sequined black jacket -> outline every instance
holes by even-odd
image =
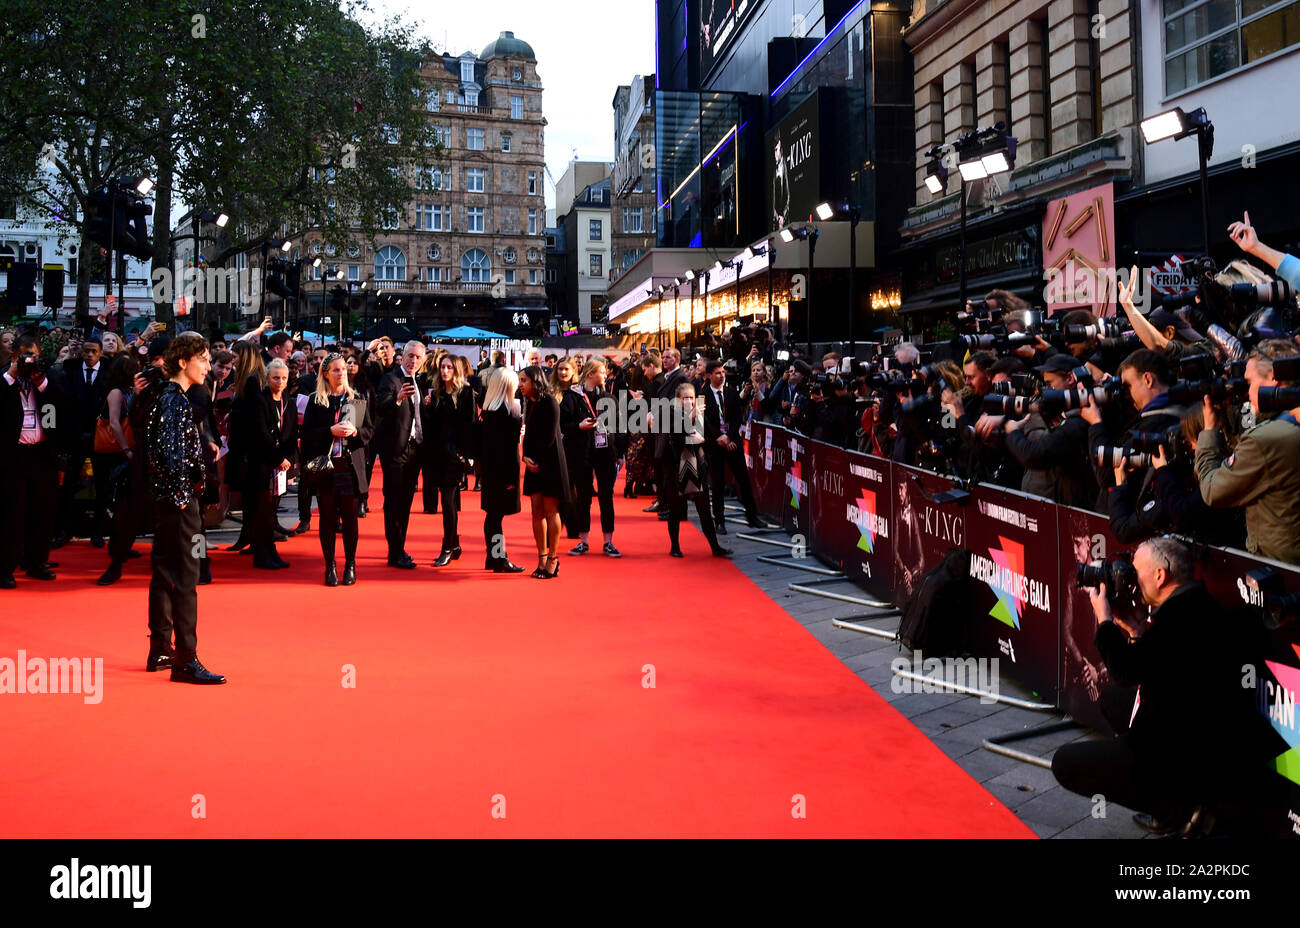
[[[201,494],[204,479],[204,461],[200,436],[191,405],[178,385],[169,381],[148,413],[146,443],[148,459],[149,484],[155,501],[184,509]]]

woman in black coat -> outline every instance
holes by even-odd
[[[256,498],[255,520],[251,527],[251,544],[255,568],[266,569],[288,568],[289,564],[280,557],[275,546],[275,532],[282,474],[286,475],[297,453],[297,411],[295,402],[288,393],[289,369],[284,361],[276,358],[267,369],[267,387],[256,395],[258,402],[250,404],[247,414],[250,419],[244,461],[245,493]]]
[[[444,535],[440,554],[432,566],[441,567],[460,557],[461,549],[458,533],[459,488],[468,470],[469,460],[475,456],[473,446],[476,416],[473,389],[465,381],[452,355],[441,357],[432,389],[425,395],[424,424],[432,475],[441,498]]]
[[[373,434],[374,428],[371,409],[348,385],[346,361],[341,354],[332,353],[322,362],[316,390],[305,410],[300,453],[305,466],[322,456],[330,458],[332,470],[310,477],[319,505],[321,546],[326,565],[325,586],[339,586],[334,557],[337,523],[342,520],[345,557],[343,585],[355,584],[355,560],[358,538],[357,504],[367,490],[365,448]]]
[[[708,461],[704,446],[703,427],[704,411],[703,404],[699,402],[693,384],[685,381],[677,386],[674,400],[684,409],[685,431],[674,430],[668,434],[665,455],[666,479],[675,479],[677,493],[672,495],[668,523],[671,546],[670,554],[674,557],[683,557],[679,544],[680,523],[685,520],[687,500],[693,500],[703,532],[708,540],[713,557],[727,557],[731,552],[718,543],[710,506]]]
[[[538,578],[551,578],[557,576],[559,568],[558,553],[560,529],[559,508],[562,500],[566,507],[572,503],[572,493],[560,431],[558,402],[548,389],[544,371],[538,366],[529,366],[520,373],[520,390],[527,403],[522,447],[525,472],[523,491],[531,500],[534,537],[538,548],[539,565],[531,576]]]
[[[518,375],[510,368],[490,368],[484,373],[485,385],[482,416],[478,424],[478,463],[480,467],[480,499],[484,514],[484,534],[487,553],[485,568],[497,573],[521,573],[525,569],[510,562],[506,553],[503,529],[503,518],[521,511],[520,474],[520,436],[522,419],[518,401],[515,396],[519,383]]]
[[[619,468],[626,453],[627,436],[607,431],[600,419],[602,404],[611,405],[615,399],[605,388],[607,370],[603,360],[591,360],[582,369],[579,382],[567,392],[561,407],[561,426],[564,437],[566,461],[574,483],[574,507],[567,524],[571,535],[576,534],[581,540],[569,553],[576,555],[588,554],[594,479],[597,488],[604,545],[603,552],[608,557],[622,557],[613,543],[614,521],[614,486]],[[572,408],[569,414],[565,414],[566,407]]]
[[[367,369],[354,355],[347,358],[347,366],[349,381],[359,398],[365,402],[367,408],[372,410],[377,408],[375,386],[371,383]],[[376,454],[373,443],[368,444],[366,451],[366,474],[367,485],[372,476]],[[358,504],[358,518],[366,518],[368,514],[368,488]]]

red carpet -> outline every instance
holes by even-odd
[[[356,587],[326,589],[315,532],[279,546],[290,571],[253,571],[247,557],[221,552],[214,557],[215,584],[200,588],[200,656],[231,681],[224,687],[185,686],[142,671],[147,651],[148,557],[129,562],[124,580],[106,591],[94,585],[107,556],[79,541],[56,552],[59,580],[45,584],[19,577],[20,590],[0,592],[0,658],[104,658],[103,702],[88,706],[81,695],[0,694],[0,834],[8,837],[279,836],[1031,836],[1031,832],[729,563],[711,558],[697,529],[683,527],[684,561],[668,557],[666,529],[636,501],[618,500],[621,559],[565,557],[557,580],[485,573],[477,495],[469,493],[461,528],[465,556],[446,569],[430,568],[441,541],[441,516],[413,515],[409,550],[421,567],[411,573],[386,568],[380,511],[364,521]],[[510,555],[531,571],[536,562],[527,512],[506,520]],[[343,665],[355,666],[356,688],[343,688]],[[656,688],[642,687],[646,664],[654,667]],[[807,818],[793,818],[794,796],[802,796]],[[207,818],[191,814],[201,801]]]

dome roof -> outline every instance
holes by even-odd
[[[484,48],[480,57],[484,60],[503,57],[519,57],[536,63],[534,51],[528,43],[515,38],[514,33],[510,31],[502,31],[497,39]]]

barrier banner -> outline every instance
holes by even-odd
[[[758,509],[765,519],[782,523],[785,499],[785,474],[789,450],[787,432],[779,427],[760,422],[753,422],[750,428],[750,435],[745,447],[752,487]]]
[[[1057,590],[1060,630],[1060,696],[1058,705],[1072,718],[1105,734],[1113,734],[1113,730],[1103,715],[1098,703],[1100,689],[1111,682],[1106,668],[1095,646],[1097,623],[1087,589],[1078,587],[1076,581],[1078,563],[1096,563],[1135,549],[1137,545],[1121,545],[1110,532],[1108,518],[1092,512],[1056,505],[1059,540],[1056,555],[1059,563]]]
[[[1059,695],[1060,635],[1057,606],[1060,556],[1057,547],[1056,507],[1043,499],[1000,488],[977,486],[971,491],[972,501],[967,508],[965,547],[971,552],[970,574],[973,584],[971,654],[978,658],[999,659],[1000,674],[1030,687],[1039,701],[1055,703]]]
[[[812,531],[809,490],[815,465],[811,452],[811,441],[805,437],[796,433],[782,430],[774,439],[774,450],[779,450],[779,444],[783,444],[787,456],[784,477],[785,487],[782,523],[785,530],[790,534],[803,536],[806,545],[811,546]]]
[[[847,578],[877,599],[888,602],[892,599],[894,565],[891,535],[893,495],[891,477],[891,462],[818,442],[810,442],[815,469],[811,498],[812,550],[817,557],[830,566],[843,571]]]
[[[934,496],[953,489],[952,481],[926,471],[896,463],[891,466],[891,481],[893,485],[893,514],[894,594],[892,598],[896,604],[909,597],[925,572],[938,565],[950,549],[964,547],[967,515],[962,501],[935,502]]]
[[[1254,682],[1257,707],[1278,737],[1267,761],[1281,780],[1277,785],[1280,793],[1276,819],[1264,823],[1271,833],[1276,826],[1277,835],[1300,836],[1300,727],[1296,714],[1297,697],[1300,693],[1300,610],[1295,606],[1286,609],[1285,598],[1290,597],[1300,607],[1300,570],[1295,566],[1255,557],[1233,550],[1213,548],[1208,551],[1202,575],[1209,592],[1226,610],[1239,610],[1235,616],[1251,624],[1244,630],[1255,647],[1257,659],[1243,671],[1243,685]],[[1278,629],[1269,629],[1262,619],[1269,612],[1275,621],[1284,620]]]

